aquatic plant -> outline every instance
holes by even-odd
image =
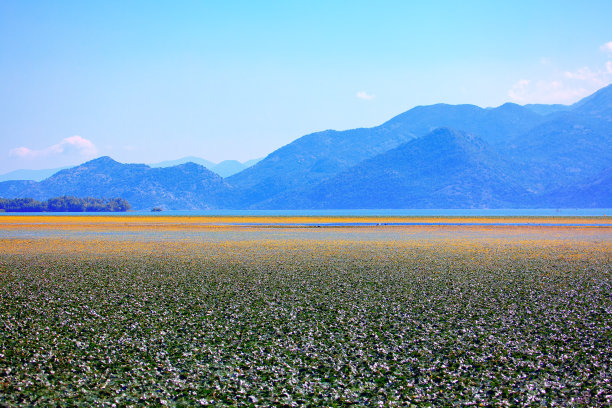
[[[172,241],[134,241],[101,238],[97,241],[3,239],[0,255],[0,405],[192,406],[197,405],[234,406],[448,406],[459,405],[530,406],[599,406],[611,403],[612,299],[610,246],[608,242],[479,240],[453,239],[433,241],[348,240]]]

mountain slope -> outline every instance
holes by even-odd
[[[156,163],[149,164],[149,166],[153,168],[166,167],[171,167],[191,162],[192,163],[198,164],[211,170],[216,164],[208,160],[193,156],[188,156],[173,160],[168,160]]]
[[[23,196],[24,192],[30,191],[38,185],[38,182],[30,180],[11,180],[7,181],[0,182],[0,198],[18,198],[33,197],[24,195]]]
[[[573,105],[571,111],[555,113],[549,116],[549,120],[510,140],[502,151],[514,164],[518,177],[522,180],[524,186],[534,192],[543,194],[594,177],[609,166],[612,161],[612,86],[608,86]]]
[[[330,130],[307,135],[277,150],[254,166],[226,179],[229,183],[241,192],[237,202],[240,207],[247,207],[269,200],[278,195],[285,195],[293,190],[297,191],[321,182],[352,167],[363,161],[394,148],[408,141],[426,134],[438,127],[448,127],[476,134],[493,145],[503,144],[509,139],[540,123],[544,120],[542,116],[516,104],[506,104],[494,109],[483,109],[473,105],[453,105],[440,104],[436,105],[416,107],[400,115],[377,127],[356,129],[339,132]]]
[[[71,195],[79,197],[120,197],[126,199],[134,209],[146,209],[155,206],[161,206],[171,209],[196,209],[215,208],[223,201],[227,201],[230,188],[221,177],[202,166],[192,163],[188,163],[167,168],[152,168],[143,164],[121,164],[108,157],[101,157],[76,167],[60,171],[53,176],[39,183],[31,183],[17,194],[8,181],[0,184],[0,195],[8,198],[23,197],[31,197],[39,200],[64,195]]]
[[[511,103],[507,103],[495,108],[485,109],[472,105],[454,105],[440,104],[416,107],[391,119],[381,126],[391,129],[400,129],[411,132],[415,137],[422,136],[440,127],[447,127],[476,135],[492,146],[501,145],[509,139],[521,134],[545,120],[542,116],[522,106]]]
[[[307,135],[275,151],[257,164],[227,179],[228,183],[242,191],[238,202],[242,207],[266,199],[283,192],[318,182],[378,153],[385,151],[413,137],[399,132],[389,133],[376,128],[369,129],[357,129],[340,132],[330,130]]]
[[[566,208],[570,207],[579,208],[612,208],[612,167],[610,167],[591,178],[572,185],[557,189],[547,194],[544,198],[551,208],[560,207]]]
[[[557,104],[525,104],[524,107],[540,115],[547,115],[552,114],[557,112],[566,111],[571,109],[571,107],[567,105]]]
[[[584,98],[573,105],[572,106],[572,110],[577,113],[589,115],[601,118],[605,118],[609,119],[612,114],[612,84],[611,84]]]
[[[59,167],[61,168],[49,169],[32,170],[24,169],[16,170],[11,172],[0,175],[0,182],[4,181],[15,180],[27,180],[40,181],[45,179],[51,176],[61,170],[65,169],[70,167]]]
[[[200,158],[192,156],[188,156],[179,159],[159,162],[157,163],[149,164],[149,166],[153,168],[164,167],[170,167],[188,163],[195,163],[205,167],[223,177],[228,177],[241,171],[257,163],[260,159],[253,159],[243,163],[236,160],[225,160],[216,164],[210,161]]]
[[[236,160],[225,160],[213,166],[210,170],[218,174],[222,177],[228,177],[246,169],[248,166]]]
[[[607,194],[606,170],[612,162],[612,86],[608,86],[569,107],[542,105],[521,106],[509,103],[495,108],[483,109],[473,105],[436,105],[416,107],[376,127],[339,131],[330,130],[306,135],[275,151],[253,166],[225,179],[196,164],[188,163],[166,168],[152,168],[146,165],[120,164],[109,158],[101,158],[58,173],[43,182],[0,182],[0,196],[44,198],[65,194],[102,197],[120,196],[129,200],[135,208],[147,208],[154,205],[185,209],[218,208],[338,208],[475,207],[524,206],[541,207],[552,203],[556,206],[573,205],[581,194]],[[544,116],[533,111],[552,111]],[[226,162],[231,167],[237,163]]]
[[[502,163],[490,146],[478,137],[446,128],[442,128],[361,163],[316,186],[297,193],[290,193],[259,204],[257,208],[468,208],[481,208],[515,206],[527,197],[527,193],[502,171]]]

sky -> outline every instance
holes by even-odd
[[[264,156],[306,134],[327,129],[339,130],[375,126],[415,106],[439,103],[469,103],[484,107],[501,105],[506,102],[570,104],[612,82],[612,1],[402,1],[175,1],[38,1],[4,0],[0,4],[0,174],[19,169],[43,169],[77,164],[106,154],[121,162],[151,163],[194,155],[216,162],[228,159],[243,161]]]

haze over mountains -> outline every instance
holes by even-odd
[[[182,164],[189,163],[189,162],[201,165],[214,172],[222,177],[228,177],[241,171],[255,164],[261,160],[261,158],[249,160],[245,162],[240,162],[236,160],[226,160],[216,163],[200,158],[192,156],[188,156],[179,159],[160,162],[158,163],[149,164],[150,167],[171,167]]]
[[[82,197],[123,197],[136,209],[147,209],[156,206],[172,209],[283,209],[436,208],[612,208],[612,86],[608,86],[573,105],[519,105],[508,103],[498,107],[485,109],[472,105],[454,105],[440,104],[416,107],[393,118],[379,126],[341,131],[328,130],[306,135],[275,151],[252,166],[235,173],[236,163],[225,163],[227,170],[209,171],[210,163],[184,163],[197,159],[190,158],[148,166],[140,164],[121,164],[107,157],[97,159],[70,169],[65,169],[42,181],[8,181],[0,183],[0,198],[32,197],[39,200],[66,194]]]
[[[245,162],[240,162],[236,160],[226,160],[216,163],[194,156],[189,156],[178,159],[149,164],[150,167],[170,167],[191,162],[201,165],[223,177],[227,177],[237,173],[257,163],[261,158],[249,160]],[[19,180],[26,180],[41,181],[51,176],[59,171],[70,167],[69,165],[62,168],[33,170],[24,169],[12,171],[4,174],[0,174],[0,181]]]

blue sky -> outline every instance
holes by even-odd
[[[496,106],[508,101],[519,103],[571,103],[612,82],[612,1],[547,1],[479,2],[337,1],[180,1],[176,2],[136,1],[33,1],[3,0],[0,7],[0,173],[22,168],[48,168],[76,164],[104,154],[123,162],[153,162],[193,155],[217,162],[226,159],[246,160],[263,156],[305,134],[322,130],[375,126],[414,106],[442,102]]]

